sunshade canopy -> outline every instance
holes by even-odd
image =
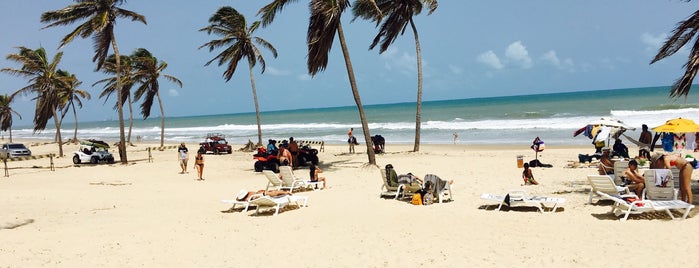
[[[693,120],[681,118],[677,118],[675,119],[667,120],[665,124],[657,127],[653,128],[653,131],[660,132],[682,133],[695,132],[699,132],[699,126]]]

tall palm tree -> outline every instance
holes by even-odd
[[[164,146],[165,115],[162,100],[160,96],[159,78],[162,77],[182,87],[182,82],[174,76],[162,73],[168,66],[166,62],[160,61],[147,50],[143,48],[139,48],[134,51],[131,56],[132,65],[134,69],[133,80],[140,85],[134,93],[134,97],[136,101],[140,100],[143,96],[143,101],[141,105],[141,113],[146,120],[150,115],[155,96],[157,98],[161,114],[161,142],[160,147]]]
[[[130,57],[126,55],[121,55],[120,58],[121,97],[114,105],[114,109],[118,110],[118,102],[120,102],[123,107],[124,103],[128,104],[129,118],[129,126],[128,133],[126,137],[126,143],[131,144],[130,140],[133,126],[133,111],[131,93],[131,89],[135,83],[132,78],[133,74],[133,68]],[[98,98],[105,98],[105,104],[111,95],[112,94],[117,93],[116,84],[117,79],[116,74],[116,56],[113,54],[108,56],[103,66],[102,70],[104,73],[114,75],[114,76],[103,79],[96,82],[92,85],[94,86],[98,84],[104,83],[104,89]]]
[[[44,48],[33,50],[23,47],[19,47],[19,53],[7,55],[7,59],[18,63],[22,65],[20,69],[8,68],[0,69],[0,72],[5,72],[13,75],[27,78],[29,84],[12,94],[12,98],[19,94],[28,95],[34,93],[36,104],[34,119],[34,133],[45,129],[49,119],[53,118],[56,128],[56,137],[59,147],[59,156],[63,156],[63,151],[60,130],[60,124],[57,113],[61,104],[59,97],[59,93],[60,89],[65,87],[65,83],[64,78],[57,74],[57,66],[63,56],[62,52],[57,53],[50,62]]]
[[[307,37],[308,55],[307,65],[309,73],[314,76],[319,72],[326,69],[328,61],[328,54],[332,46],[336,33],[338,36],[343,54],[353,96],[357,106],[367,149],[368,164],[376,165],[375,154],[371,145],[370,133],[367,121],[357,86],[355,77],[341,22],[341,15],[348,8],[350,4],[348,0],[311,0],[309,5],[310,15]],[[286,3],[295,1],[281,0],[273,0],[271,3],[265,6],[257,13],[262,15],[262,22],[264,26],[268,25],[272,23],[276,13],[281,12]]]
[[[385,52],[388,48],[397,38],[399,34],[403,34],[409,23],[414,36],[416,52],[418,83],[417,90],[416,119],[415,132],[414,151],[418,153],[420,145],[421,113],[423,76],[421,50],[417,29],[412,16],[419,15],[422,11],[423,5],[427,5],[429,9],[428,15],[432,14],[438,6],[437,0],[378,0],[374,1],[364,0],[356,0],[353,9],[354,16],[374,21],[379,25],[383,21],[379,31],[369,48],[372,49],[380,42],[381,44],[379,53]],[[378,6],[381,13],[377,13],[374,5],[369,2],[374,2]]]
[[[225,49],[204,65],[207,66],[218,59],[218,66],[228,63],[228,65],[223,75],[228,82],[236,70],[238,62],[244,58],[248,60],[249,73],[256,114],[258,133],[258,145],[262,145],[262,133],[259,107],[254,77],[252,70],[255,65],[259,62],[261,66],[261,73],[264,73],[266,64],[261,52],[255,43],[271,51],[274,57],[277,58],[277,51],[271,44],[264,39],[253,35],[255,31],[260,25],[260,21],[255,21],[248,29],[245,17],[232,7],[225,6],[219,9],[209,20],[210,25],[199,30],[212,34],[218,35],[222,39],[216,39],[206,43],[199,48],[208,47],[210,52],[222,47]]]
[[[3,95],[0,95],[0,130],[5,131],[9,131],[9,142],[12,143],[12,131],[11,127],[12,127],[13,120],[12,118],[13,114],[17,115],[21,120],[21,115],[10,107],[11,103],[14,99],[6,94]]]
[[[687,19],[678,23],[671,36],[667,39],[665,43],[659,50],[657,54],[651,62],[651,64],[674,54],[682,48],[686,43],[695,38],[695,36],[699,27],[699,10],[697,10]],[[699,69],[699,38],[696,38],[693,45],[686,64],[685,65],[685,74],[673,84],[670,93],[670,97],[675,98],[682,96],[687,97],[690,91],[692,83]]]
[[[70,111],[72,111],[75,122],[75,126],[74,133],[73,142],[77,144],[78,119],[77,114],[76,105],[80,108],[82,108],[82,99],[89,100],[91,97],[90,93],[84,90],[78,89],[82,84],[82,83],[75,75],[63,70],[60,70],[56,73],[60,76],[64,77],[65,84],[63,89],[59,91],[59,100],[64,103],[61,105],[63,107],[61,119]]]
[[[71,41],[77,36],[84,38],[93,37],[95,53],[92,61],[97,63],[97,70],[100,70],[108,54],[110,44],[116,56],[116,77],[120,77],[120,61],[119,52],[114,33],[117,18],[126,18],[146,24],[146,20],[144,16],[118,7],[127,1],[125,0],[74,0],[76,4],[68,6],[62,9],[46,12],[41,15],[41,22],[49,24],[43,28],[72,24],[79,21],[85,21],[63,38],[60,44],[59,48],[64,46]],[[122,163],[127,163],[123,113],[122,102],[117,102],[120,132],[119,151],[120,159]],[[118,96],[121,96],[120,92],[121,90],[120,79],[116,79]]]

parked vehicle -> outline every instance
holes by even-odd
[[[317,165],[319,161],[319,159],[317,155],[319,150],[311,148],[310,145],[306,144],[300,146],[299,149],[295,162],[297,166],[304,166],[308,164],[307,162],[311,162],[312,164]]]
[[[258,148],[257,153],[253,155],[253,159],[258,160],[254,164],[254,170],[257,172],[261,172],[264,170],[271,170],[276,173],[278,173],[280,164],[276,154],[267,154],[266,148]]]
[[[0,152],[5,153],[10,157],[14,157],[31,156],[31,152],[24,144],[18,143],[5,143],[7,144],[3,144],[1,150],[0,148]]]
[[[232,154],[232,146],[228,144],[225,138],[225,135],[218,133],[208,133],[205,142],[200,143],[200,147],[203,151],[204,154],[211,152],[215,154],[225,153]]]
[[[108,144],[102,141],[96,140],[81,141],[80,150],[73,153],[73,164],[88,163],[94,164],[103,163],[114,163],[114,158],[112,154],[107,150],[110,148]]]

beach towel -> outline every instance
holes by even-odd
[[[659,169],[655,171],[654,179],[656,188],[657,187],[666,187],[668,181],[672,178],[672,174],[670,170],[664,169]]]
[[[685,149],[686,143],[685,134],[683,133],[679,134],[674,134],[673,140],[674,140],[673,146],[675,150],[680,150]]]
[[[696,147],[696,133],[692,132],[688,133],[685,133],[685,143],[686,141],[685,149],[689,151],[694,151]]]
[[[606,141],[609,136],[611,132],[611,128],[606,126],[602,126],[599,131],[595,137],[594,141],[597,142],[602,142]]]
[[[667,152],[673,152],[674,150],[674,134],[670,133],[663,133],[662,136],[662,141],[661,139],[663,150]]]

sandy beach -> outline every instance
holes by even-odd
[[[422,145],[419,153],[409,152],[413,145],[388,145],[386,154],[376,156],[379,167],[391,163],[399,174],[411,172],[421,177],[428,172],[453,181],[453,202],[416,207],[403,200],[379,198],[381,179],[379,168],[366,165],[366,154],[348,154],[346,145],[327,145],[319,155],[328,183],[328,189],[295,193],[309,197],[307,207],[289,207],[278,214],[232,211],[220,200],[231,199],[241,189],[256,190],[265,188],[267,181],[263,174],[254,172],[251,152],[234,152],[229,155],[205,155],[204,181],[197,181],[191,158],[188,174],[179,174],[176,150],[153,151],[153,162],[149,162],[146,148],[157,144],[137,144],[129,149],[130,164],[73,166],[70,158],[77,145],[64,146],[66,157],[55,159],[55,171],[49,171],[49,158],[8,163],[10,176],[0,178],[0,267],[132,267],[136,266],[155,267],[396,267],[415,266],[456,267],[510,267],[523,265],[529,267],[596,267],[622,264],[644,267],[699,267],[699,261],[690,254],[699,239],[696,229],[697,211],[693,211],[687,220],[672,221],[663,213],[637,214],[624,223],[610,213],[611,201],[586,205],[589,189],[585,175],[597,173],[593,168],[566,168],[567,162],[577,159],[578,153],[590,153],[591,148],[550,146],[538,156],[541,162],[552,164],[554,168],[534,168],[539,186],[521,186],[521,169],[516,167],[516,155],[524,155],[527,161],[535,158],[528,146]],[[524,188],[533,195],[567,198],[566,204],[555,213],[543,214],[529,208],[494,210],[495,206],[480,199],[482,193],[504,194],[507,190]],[[30,146],[35,155],[57,152],[56,144]],[[308,177],[308,167],[295,170],[297,176]],[[187,144],[191,152],[197,148],[195,144]],[[696,188],[696,171],[692,180]]]

